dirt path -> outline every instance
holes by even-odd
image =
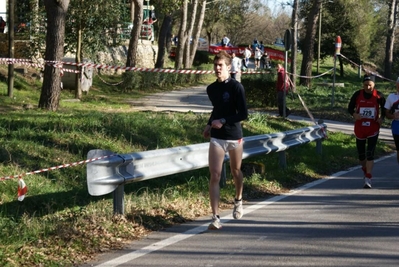
[[[210,113],[212,110],[212,106],[210,102],[206,93],[206,86],[198,86],[194,87],[181,90],[174,91],[168,92],[164,92],[151,95],[135,100],[127,100],[134,110],[147,111],[165,111],[186,112],[190,111],[196,113]]]

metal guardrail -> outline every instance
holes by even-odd
[[[209,143],[203,143],[191,145],[162,149],[118,155],[99,160],[94,161],[87,164],[87,182],[89,194],[93,196],[99,196],[113,193],[114,205],[114,213],[123,214],[124,184],[146,180],[206,167],[208,166],[208,155]],[[312,126],[284,132],[244,137],[244,143],[243,158],[275,152],[279,152],[280,167],[286,167],[285,151],[289,148],[314,141],[317,141],[316,149],[317,153],[321,154],[321,142],[325,137],[327,127],[324,123]],[[105,156],[114,155],[112,151],[96,149],[88,152],[88,158],[100,158]],[[228,153],[225,157],[225,163],[229,160]]]

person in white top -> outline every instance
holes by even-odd
[[[225,35],[222,40],[222,46],[228,46],[230,41],[230,39]]]
[[[249,60],[252,54],[252,53],[249,47],[246,47],[244,52],[245,62],[244,60],[245,64],[245,68],[248,68]]]
[[[231,78],[232,78],[240,82],[240,81],[241,59],[239,57],[238,58],[234,52],[233,52],[231,56],[232,56],[231,70]]]
[[[255,69],[260,69],[260,61],[263,53],[262,52],[257,46],[255,49],[254,59],[255,57]]]
[[[399,77],[396,83],[396,92],[394,93],[389,94],[384,105],[386,118],[390,119],[392,120],[391,125],[391,129],[393,138],[395,143],[397,154],[397,160],[399,164]]]

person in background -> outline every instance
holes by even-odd
[[[4,18],[0,16],[0,33],[4,33],[6,25],[6,23],[4,19],[2,19]]]
[[[175,35],[174,36],[172,39],[173,45],[177,46],[178,44],[178,37],[179,36]]]
[[[221,42],[222,46],[228,46],[230,42],[230,40],[225,34],[224,37],[223,37]]]
[[[391,129],[396,149],[397,155],[397,161],[399,164],[399,77],[396,82],[396,92],[388,95],[385,105],[384,104],[386,118],[390,119],[392,120],[391,125]]]
[[[265,52],[265,47],[262,40],[261,42],[260,40],[259,49],[261,50],[262,54]]]
[[[243,175],[241,171],[243,148],[243,134],[241,125],[241,121],[246,120],[248,116],[248,113],[244,89],[241,83],[238,82],[230,77],[231,58],[226,51],[222,50],[214,57],[214,69],[217,80],[208,86],[206,90],[213,107],[212,112],[203,133],[204,138],[210,138],[209,151],[209,161],[210,179],[209,186],[210,202],[212,210],[212,221],[207,229],[214,230],[221,229],[222,225],[220,220],[219,211],[220,190],[219,185],[226,152],[229,154],[230,162],[230,169],[233,177],[235,188],[235,194],[233,216],[236,219],[240,219],[243,215],[242,199],[243,185]]]
[[[259,43],[257,39],[255,38],[252,45],[252,51],[254,51],[255,53],[256,48],[260,47],[259,46]]]
[[[363,79],[363,89],[356,91],[352,96],[348,105],[348,111],[353,117],[355,119],[354,132],[356,139],[356,145],[359,159],[364,175],[364,188],[371,188],[372,172],[374,161],[374,154],[379,134],[381,124],[385,116],[385,112],[384,108],[385,104],[385,99],[383,94],[375,89],[375,76],[366,74]]]
[[[154,8],[153,8],[149,10],[149,21],[150,23],[148,24],[155,24],[153,23],[157,22],[157,18],[155,13]]]
[[[231,77],[239,82],[240,82],[240,76],[241,64],[241,59],[237,57],[235,53],[233,52],[231,56],[232,56],[231,71]]]
[[[262,55],[262,52],[258,46],[255,50],[254,54],[255,68],[256,70],[260,69],[260,63]]]
[[[249,46],[245,48],[244,53],[244,64],[245,62],[244,66],[247,70],[248,68],[249,60],[252,54],[252,52],[250,48],[250,46]]]
[[[277,99],[279,114],[279,116],[283,117],[284,115],[284,99],[291,87],[288,77],[286,77],[286,73],[284,68],[281,64],[277,64],[277,80],[276,85],[277,95]],[[291,112],[289,108],[285,105],[285,116],[289,116]]]
[[[269,57],[267,52],[264,52],[261,59],[261,68],[264,69],[270,69],[271,67],[269,61]]]

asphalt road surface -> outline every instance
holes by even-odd
[[[399,266],[399,187],[398,164],[394,155],[377,160],[375,165],[372,189],[363,189],[362,171],[357,168],[335,174],[326,179],[319,180],[296,189],[286,194],[270,198],[260,202],[244,202],[244,216],[239,220],[233,220],[230,210],[221,214],[223,225],[222,230],[206,230],[211,217],[200,218],[194,222],[172,227],[167,230],[153,233],[143,240],[134,242],[126,249],[112,253],[101,255],[97,261],[83,266],[188,266],[219,267],[266,266],[334,266]]]
[[[100,255],[97,260],[82,266],[166,266],[236,267],[249,266],[353,266],[372,267],[399,266],[399,166],[396,160],[396,155],[392,155],[376,160],[373,172],[373,189],[363,189],[362,171],[358,167],[343,171],[293,190],[286,194],[277,196],[258,202],[244,202],[244,216],[239,220],[234,220],[229,210],[221,214],[223,226],[221,230],[206,230],[211,216],[200,218],[193,222],[172,227],[163,231],[155,232],[140,241],[135,241],[126,249]],[[189,106],[201,112],[210,112],[210,104],[203,98],[204,88],[195,88],[190,91],[165,93],[171,97],[162,103],[150,101],[152,108],[171,110],[172,105],[181,110],[183,106]],[[336,130],[353,132],[353,125],[327,121],[327,130],[335,126]],[[382,129],[382,139],[391,137],[388,129]],[[310,121],[307,119],[293,116],[292,119]],[[203,100],[203,105],[192,99]],[[177,98],[180,102],[172,104]]]

